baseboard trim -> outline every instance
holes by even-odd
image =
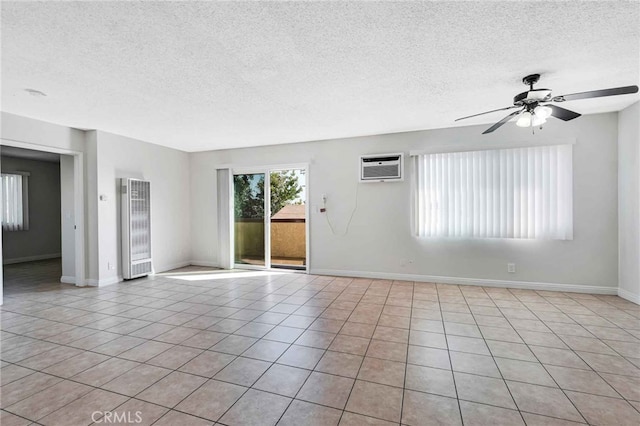
[[[624,299],[634,303],[640,305],[640,294],[636,294],[620,288],[618,288],[618,296]]]
[[[60,281],[62,283],[72,284],[76,284],[76,280],[74,276],[61,276]]]
[[[53,253],[51,254],[47,254],[32,256],[8,259],[3,258],[2,265],[11,264],[22,263],[41,260],[53,259],[57,258],[61,258],[61,253]]]
[[[216,268],[220,268],[219,264],[216,262],[201,260],[190,260],[189,265],[193,266],[212,267]]]
[[[160,273],[180,268],[191,265],[191,261],[182,261],[184,262],[180,262],[166,266],[162,266],[155,268],[154,269],[154,273]]]
[[[355,271],[321,269],[314,269],[309,272],[316,275],[329,275],[351,277],[381,279],[440,283],[447,284],[482,286],[536,290],[570,292],[589,293],[593,294],[614,295],[618,294],[618,287],[593,286],[570,284],[553,283],[520,281],[513,281],[489,279],[483,279],[456,277],[394,273]]]
[[[85,283],[89,286],[96,286],[100,287],[115,284],[120,282],[124,280],[122,276],[115,276],[117,277],[113,277],[101,279],[87,279]]]

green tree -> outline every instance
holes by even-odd
[[[260,218],[264,216],[263,196],[261,188],[264,186],[264,177],[256,177],[259,175],[243,175],[234,175],[234,214],[235,218],[241,218],[245,219],[256,218]]]
[[[302,191],[298,178],[293,170],[288,171],[282,171],[272,172],[270,175],[271,201],[270,199],[271,214],[272,216],[282,209],[286,204],[293,204]]]
[[[264,177],[261,175],[234,175],[234,214],[236,218],[252,219],[264,217]],[[270,175],[271,203],[270,201],[271,215],[274,215],[286,205],[301,202],[296,200],[303,190],[295,171],[282,171],[272,172]]]

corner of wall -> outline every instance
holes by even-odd
[[[618,113],[618,296],[640,305],[640,119],[640,102],[636,102]]]
[[[640,305],[640,294],[634,293],[630,291],[628,291],[619,287],[618,290],[618,296],[624,299],[634,303]]]

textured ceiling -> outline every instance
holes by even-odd
[[[638,83],[640,56],[640,2],[345,2],[14,2],[2,1],[2,110],[13,113],[78,128],[94,128],[188,151],[272,144],[496,122],[504,114],[498,113],[455,124],[454,118],[510,105],[515,94],[525,90],[520,78],[533,72],[542,73],[541,87],[553,88],[555,95]],[[618,110],[638,100],[638,94],[563,104],[583,114]],[[48,94],[44,97],[31,95],[23,89],[35,89]]]

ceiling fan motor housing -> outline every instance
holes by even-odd
[[[530,104],[536,102],[540,102],[549,101],[551,98],[551,89],[534,89],[529,91],[520,93],[514,97],[514,105],[521,106],[519,105]]]
[[[549,100],[551,97],[551,89],[534,89],[533,85],[539,81],[540,74],[532,74],[523,78],[522,80],[525,85],[528,85],[530,90],[519,94],[514,97],[514,105],[519,106],[531,104]]]

